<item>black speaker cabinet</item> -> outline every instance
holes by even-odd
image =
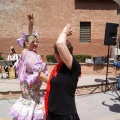
[[[119,25],[120,24],[112,23],[106,23],[105,36],[104,41],[104,45],[116,45],[117,29]]]

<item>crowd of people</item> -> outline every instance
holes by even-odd
[[[37,32],[33,32],[34,19],[33,14],[29,14],[28,17],[29,23],[29,27],[28,34],[24,33],[23,34],[21,38],[17,39],[17,42],[19,46],[23,48],[21,52],[21,55],[18,61],[16,62],[15,67],[18,79],[20,82],[20,86],[22,93],[20,97],[10,109],[10,114],[13,120],[80,120],[79,115],[78,117],[75,101],[75,92],[77,85],[79,75],[80,77],[81,71],[81,67],[77,60],[73,57],[73,47],[70,41],[68,39],[67,41],[67,36],[73,35],[72,34],[72,29],[70,24],[67,24],[63,29],[56,42],[53,46],[54,50],[54,55],[57,61],[57,63],[50,74],[51,75],[49,75],[46,63],[42,61],[41,57],[37,52],[38,44],[39,44]],[[46,90],[45,92],[41,92],[39,91],[41,86],[44,81],[47,85],[46,86]]]

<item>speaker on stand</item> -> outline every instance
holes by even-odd
[[[116,45],[117,30],[117,29],[119,25],[120,24],[112,23],[106,23],[105,34],[104,41],[104,45],[107,45],[108,47],[108,55],[107,64],[106,73],[106,77],[105,81],[102,82],[101,85],[105,85],[105,92],[106,90],[106,86],[108,89],[108,85],[110,85],[108,79],[108,71],[109,61],[110,49],[110,45]],[[99,86],[98,87],[94,89],[91,93],[96,90]]]
[[[120,24],[112,23],[106,23],[105,36],[104,41],[104,45],[108,45],[108,46],[112,45],[116,45],[117,29],[119,25]]]
[[[105,37],[104,41],[104,45],[108,45],[108,57],[107,62],[106,75],[106,80],[102,83],[103,85],[105,81],[105,92],[106,90],[106,86],[108,89],[108,84],[109,86],[110,84],[108,80],[108,70],[109,62],[109,58],[110,54],[109,56],[110,52],[110,45],[116,45],[117,30],[117,29],[119,25],[120,24],[112,23],[106,23]],[[112,84],[109,88],[109,90],[112,86]],[[118,93],[117,95],[119,96]]]

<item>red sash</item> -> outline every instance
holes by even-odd
[[[55,77],[63,64],[63,62],[59,63],[53,68],[53,69],[51,73],[48,81],[47,84],[45,98],[45,107],[46,117],[48,114],[48,101],[50,90],[50,82],[53,76]]]

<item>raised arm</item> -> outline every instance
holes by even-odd
[[[28,14],[27,16],[29,21],[28,30],[29,34],[32,34],[33,32],[33,27],[34,21],[33,12],[32,14]]]
[[[70,24],[67,24],[62,31],[57,40],[56,45],[60,56],[63,61],[70,70],[72,66],[72,60],[73,58],[67,47],[66,43],[67,37],[68,36],[72,35],[72,31],[71,26]]]

